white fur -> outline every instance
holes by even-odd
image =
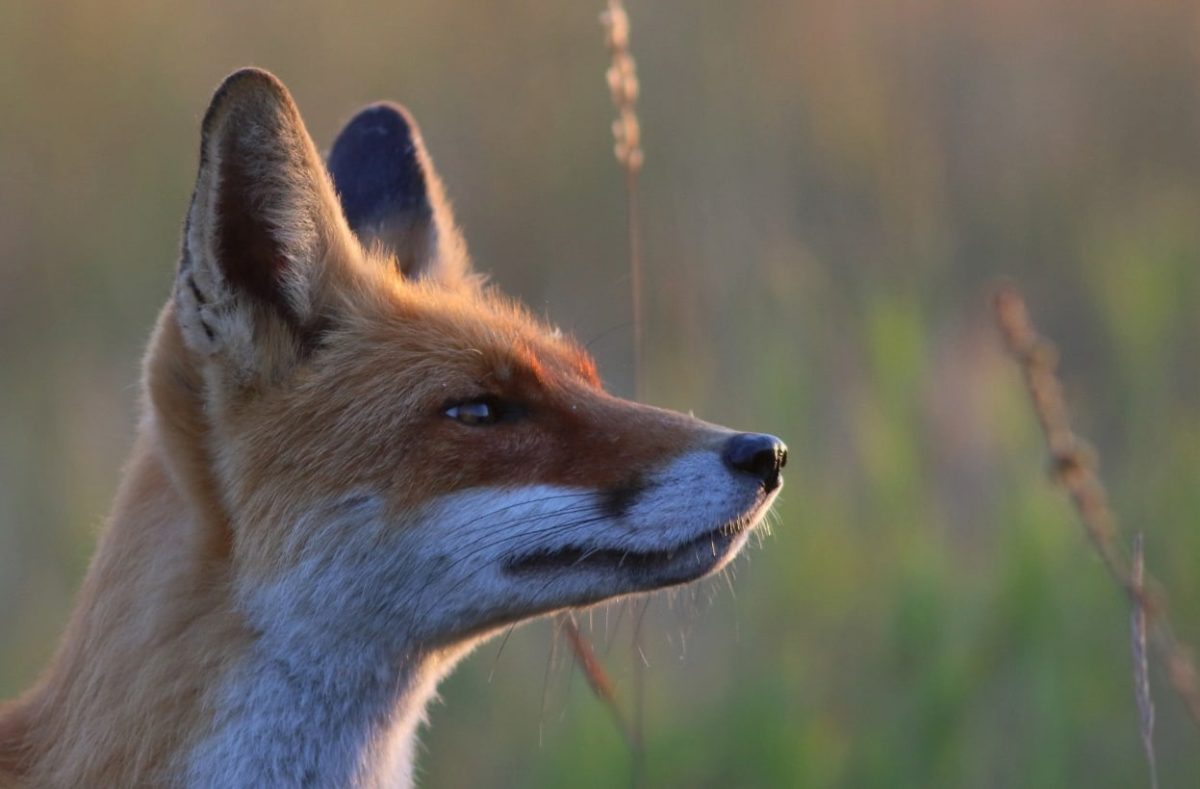
[[[672,582],[594,568],[510,572],[505,563],[526,552],[576,547],[638,552],[670,550],[731,522],[753,526],[771,500],[751,476],[731,472],[714,451],[685,454],[649,480],[645,490],[624,513],[613,518],[596,490],[539,485],[510,489],[476,489],[440,497],[404,523],[389,522],[377,498],[365,495],[337,502],[307,516],[313,522],[293,530],[299,562],[282,577],[237,590],[245,616],[261,636],[220,693],[211,735],[193,751],[187,770],[187,784],[198,787],[280,786],[411,786],[412,742],[437,683],[480,638],[504,625],[563,607],[586,604]],[[741,548],[743,533],[708,559],[682,553],[679,560],[689,572],[712,570]]]

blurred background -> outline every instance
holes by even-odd
[[[776,528],[728,574],[689,592],[653,598],[643,621],[645,787],[1126,787],[1146,784],[1131,679],[1128,609],[1085,541],[1068,504],[1047,480],[1044,449],[1017,373],[1000,351],[987,306],[988,284],[1003,276],[1024,287],[1041,328],[1058,342],[1077,429],[1096,444],[1115,505],[1127,528],[1145,530],[1148,565],[1170,591],[1179,636],[1200,643],[1200,5],[1190,0],[630,0],[633,39],[643,90],[647,399],[709,420],[784,436],[792,450]],[[134,430],[139,353],[172,281],[179,231],[195,171],[199,121],[213,87],[234,67],[257,63],[289,84],[320,145],[363,103],[385,97],[404,101],[420,120],[481,270],[592,346],[611,389],[632,391],[623,183],[613,157],[599,3],[347,2],[70,3],[4,0],[0,53],[0,698],[18,693],[51,655],[106,514]],[[446,683],[419,761],[427,787],[627,786],[631,753],[548,622],[483,647]],[[1163,786],[1199,785],[1197,733],[1153,666]],[[583,616],[627,709],[635,697],[630,631],[641,604]]]

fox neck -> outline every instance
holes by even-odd
[[[413,744],[428,700],[434,696],[437,683],[459,658],[455,653],[423,652],[418,646],[402,656],[350,642],[335,646],[329,640],[317,646],[294,643],[292,639],[322,641],[321,635],[299,626],[292,635],[268,634],[252,645],[236,671],[230,673],[215,691],[216,716],[208,736],[191,750],[184,773],[188,786],[299,785],[374,787],[410,786],[412,782]]]
[[[230,526],[211,497],[211,482],[202,459],[186,452],[204,445],[201,422],[187,393],[199,390],[182,369],[156,369],[153,349],[147,371],[152,409],[142,425],[114,507],[58,653],[42,680],[21,699],[0,709],[0,785],[261,785],[407,786],[411,781],[413,740],[438,681],[469,648],[470,642],[431,645],[405,625],[414,600],[408,593],[381,616],[364,609],[383,576],[412,569],[381,564],[373,557],[404,554],[380,549],[383,519],[371,517],[372,502],[365,497],[334,503],[330,511],[311,514],[324,524],[313,536],[314,546],[345,539],[349,524],[381,526],[376,533],[359,527],[357,541],[339,543],[340,563],[314,556],[274,581],[248,585],[236,580],[231,568]],[[166,321],[153,347],[172,341],[172,321]],[[165,379],[173,382],[169,389],[155,389]]]
[[[403,564],[413,552],[388,543],[402,539],[369,497],[350,497],[309,515],[313,521],[295,530],[306,535],[299,562],[282,576],[234,590],[234,605],[255,636],[236,666],[214,690],[211,702],[216,712],[210,733],[191,753],[186,773],[189,785],[258,785],[403,786],[411,783],[413,740],[438,682],[470,647],[467,641],[436,647],[414,634],[420,617],[421,589],[396,588],[396,577],[422,577]],[[380,589],[396,590],[381,597]]]

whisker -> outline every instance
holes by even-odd
[[[496,652],[487,680],[487,684],[491,684],[501,656],[509,640],[517,625],[515,621],[506,631]]]
[[[544,732],[545,714],[547,709],[550,677],[556,658],[561,630],[561,622],[556,622],[553,630],[548,658],[544,677],[543,688],[538,728],[538,740],[539,750],[544,746]]]

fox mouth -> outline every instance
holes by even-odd
[[[759,521],[755,513],[736,518],[716,528],[668,548],[647,550],[635,550],[597,545],[568,545],[552,548],[544,548],[518,555],[505,562],[505,570],[513,574],[533,574],[583,572],[600,572],[642,579],[653,585],[681,583],[698,578],[717,568],[740,549],[748,532]]]

